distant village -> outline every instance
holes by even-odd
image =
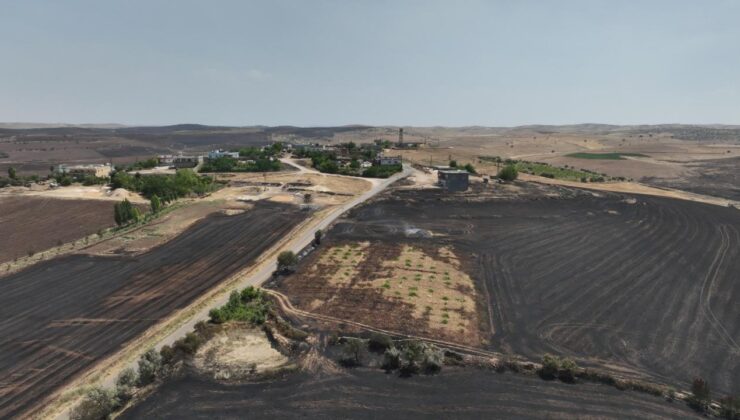
[[[351,142],[338,144],[312,143],[275,143],[257,148],[253,147],[237,150],[215,149],[203,154],[160,155],[155,158],[122,167],[116,167],[112,163],[94,164],[60,164],[54,169],[57,180],[67,177],[78,181],[109,178],[117,170],[136,172],[152,171],[157,169],[193,169],[202,173],[219,172],[263,172],[281,169],[279,159],[287,153],[297,158],[310,159],[313,168],[322,172],[358,176],[386,178],[394,173],[401,171],[403,166],[403,156],[387,152],[424,147],[424,143],[404,141],[402,127],[398,133],[398,142],[378,139],[371,143],[357,144]],[[436,171],[440,187],[451,192],[467,190],[469,185],[469,171],[447,166],[435,166],[427,169]]]

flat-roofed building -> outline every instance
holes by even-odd
[[[469,187],[469,174],[467,171],[459,170],[438,170],[438,183],[440,187],[450,192],[466,191]]]

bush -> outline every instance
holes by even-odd
[[[161,349],[160,350],[160,355],[162,362],[163,365],[171,365],[175,358],[175,352],[173,348],[171,346],[167,345],[163,345]]]
[[[88,391],[81,403],[70,412],[70,420],[93,420],[108,419],[113,411],[120,406],[120,402],[113,391],[98,387],[96,387]]]
[[[198,349],[203,343],[203,339],[198,335],[192,332],[188,332],[184,338],[177,340],[174,344],[174,348],[186,354],[191,355],[196,353]]]
[[[498,172],[498,178],[507,181],[513,181],[517,179],[518,175],[518,171],[514,165],[507,165]]]
[[[567,358],[560,361],[560,369],[558,373],[558,378],[562,381],[567,383],[571,383],[575,382],[575,375],[578,368],[577,364],[572,360]]]
[[[400,368],[401,364],[401,352],[394,347],[389,347],[384,353],[383,365],[382,367],[387,370],[395,370]]]
[[[134,393],[138,380],[137,372],[132,368],[125,368],[118,376],[116,382],[116,396],[121,403],[125,402],[131,399]]]
[[[340,359],[340,363],[345,366],[351,367],[356,366],[361,366],[364,353],[365,355],[366,346],[363,340],[356,338],[346,338],[341,352],[343,353]]]
[[[374,332],[370,335],[368,346],[369,350],[377,352],[383,352],[392,347],[393,347],[393,341],[390,336],[382,333]]]
[[[433,346],[427,346],[424,352],[424,358],[422,363],[422,367],[425,373],[430,374],[439,372],[443,366],[443,362],[444,358],[443,353]]]
[[[162,358],[160,354],[153,349],[150,349],[141,356],[138,362],[138,368],[139,384],[143,386],[147,385],[154,381],[158,375],[162,367]]]
[[[266,321],[270,303],[263,291],[262,291],[251,286],[244,289],[241,293],[234,291],[230,295],[228,303],[221,307],[212,309],[209,313],[211,322],[218,324],[226,322],[231,320],[248,322],[255,325],[261,325]]]
[[[471,174],[477,174],[477,173],[473,165],[469,163],[467,163],[464,167],[465,170]]]
[[[558,374],[560,367],[560,361],[558,357],[550,354],[545,354],[542,359],[542,366],[539,372],[540,376],[544,379],[554,379]]]
[[[290,251],[284,251],[279,254],[277,261],[277,267],[279,272],[290,272],[294,271],[296,264],[297,266],[298,261],[297,257],[294,252]]]

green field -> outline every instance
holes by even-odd
[[[572,153],[565,156],[582,159],[614,160],[625,160],[624,156],[641,157],[649,157],[643,154],[637,153],[619,153],[615,152],[611,153],[595,153],[579,152],[577,153]]]
[[[543,163],[523,161],[519,161],[514,164],[519,172],[552,178],[574,181],[589,182],[602,182],[611,179],[598,173],[582,170],[578,170],[571,168],[556,167]]]

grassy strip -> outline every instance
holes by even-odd
[[[566,156],[581,159],[606,160],[625,160],[624,156],[639,157],[649,157],[643,154],[637,153],[598,153],[578,152],[576,153],[567,154]]]

